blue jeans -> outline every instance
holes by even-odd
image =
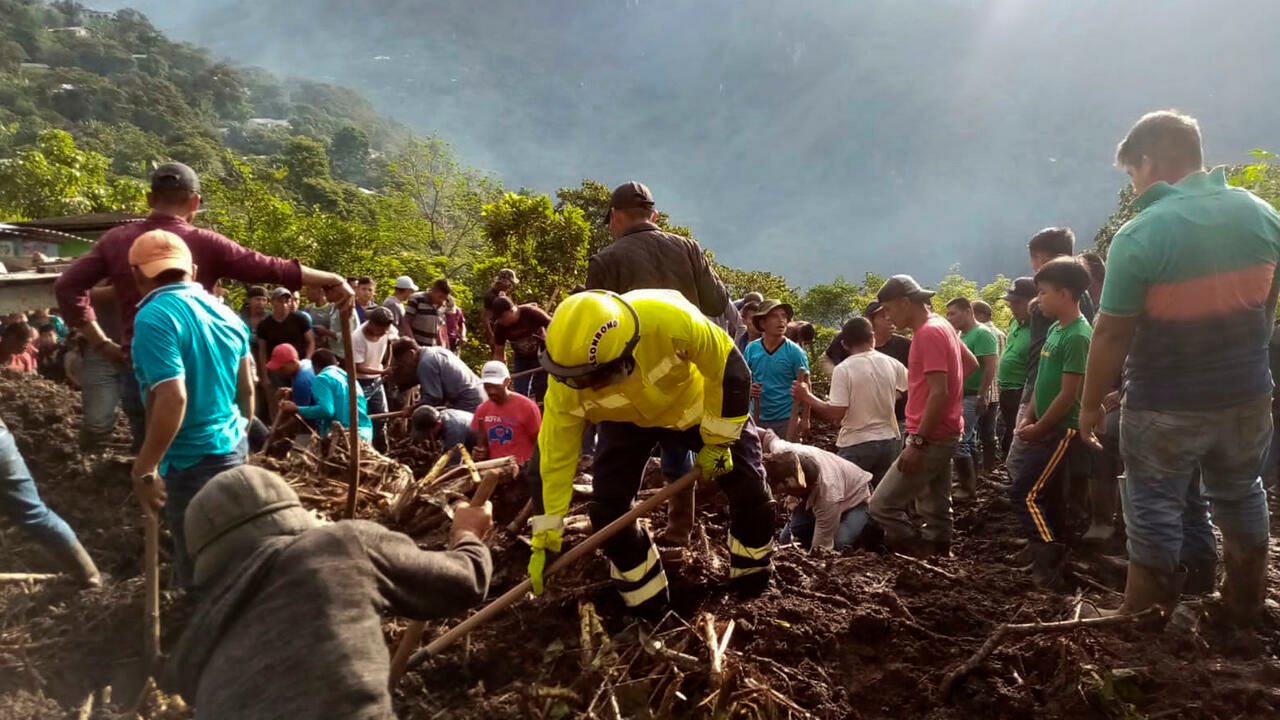
[[[243,440],[235,451],[227,454],[207,456],[192,466],[179,470],[171,470],[163,477],[167,500],[164,507],[165,517],[173,540],[174,548],[172,560],[175,584],[190,588],[193,578],[193,563],[187,551],[185,533],[185,512],[193,497],[208,481],[221,472],[241,466],[246,462],[247,442]]]
[[[873,475],[870,482],[873,489],[880,481],[899,456],[902,450],[902,441],[899,437],[893,439],[875,440],[837,448],[837,454],[841,457],[852,462]]]
[[[388,412],[387,401],[384,384],[381,378],[357,378],[358,383],[367,400],[366,412],[370,415]],[[381,452],[386,452],[385,429],[386,419],[377,419],[372,421],[373,429],[373,446]]]
[[[867,525],[870,517],[867,503],[863,503],[843,513],[835,538],[834,545],[835,550],[842,550],[853,546]],[[815,529],[815,515],[802,504],[794,510],[788,523],[783,529],[780,538],[781,542],[789,544],[793,539],[807,549],[811,547]]]
[[[132,449],[135,454],[141,449],[146,427],[146,418],[145,401],[131,363],[119,371],[121,387],[120,394],[121,403],[128,420],[132,437]]]
[[[53,550],[75,546],[78,542],[75,534],[63,519],[47,507],[41,499],[29,470],[17,448],[10,430],[0,421],[0,512],[13,523],[29,533],[40,545]]]
[[[1222,409],[1190,412],[1169,412],[1123,409],[1121,417],[1120,449],[1127,471],[1121,494],[1128,538],[1130,560],[1159,571],[1174,572],[1185,552],[1207,556],[1207,548],[1216,548],[1209,524],[1210,515],[1223,533],[1248,544],[1264,544],[1269,537],[1269,514],[1259,473],[1273,432],[1269,396]],[[1202,503],[1192,491],[1198,470],[1206,503]]]
[[[81,375],[83,418],[81,430],[81,446],[87,448],[92,448],[110,439],[114,432],[122,391],[121,368],[93,349],[86,349],[83,356]]]
[[[516,392],[532,399],[541,405],[547,389],[547,372],[535,372],[528,375],[516,378],[512,381],[512,387]],[[537,356],[523,356],[516,353],[513,357],[514,363],[513,374],[541,367]]]
[[[665,443],[659,442],[661,467],[663,475],[670,480],[675,480],[692,470],[694,457],[692,452],[682,446],[672,443]]]
[[[971,396],[965,395],[963,399],[963,431],[955,451],[955,458],[976,457],[977,453],[976,433],[978,426],[978,399],[976,395]]]

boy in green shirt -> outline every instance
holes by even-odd
[[[1078,432],[1080,397],[1092,330],[1080,311],[1080,299],[1090,286],[1090,277],[1086,268],[1075,258],[1063,257],[1047,262],[1035,275],[1041,313],[1053,320],[1041,352],[1031,405],[1016,432],[1025,449],[1010,456],[1011,498],[1022,522],[1029,534],[1033,580],[1038,587],[1057,590],[1064,585],[1063,571],[1067,547],[1061,542],[1063,491],[1068,456],[1080,447]]]

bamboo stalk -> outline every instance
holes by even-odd
[[[357,381],[355,371],[353,341],[351,329],[351,309],[345,308],[340,311],[340,321],[342,325],[344,356],[344,368],[347,376],[348,392],[348,416],[349,424],[348,431],[349,453],[348,480],[348,493],[346,505],[346,518],[355,518],[360,476],[359,458],[360,454],[360,444],[358,420]]]
[[[389,680],[390,687],[394,688],[406,670],[413,650],[420,645],[425,627],[424,621],[412,621],[407,628],[392,659]],[[476,465],[465,448],[459,447],[462,460],[476,486],[476,490],[470,502],[473,507],[487,503],[498,483],[501,473],[492,473],[482,479]]]
[[[605,542],[640,518],[646,516],[657,507],[695,483],[700,476],[700,469],[696,468],[634,507],[628,512],[566,552],[545,570],[544,578],[550,577],[591,554]],[[431,656],[439,653],[473,630],[524,598],[527,592],[533,588],[528,578],[480,610],[412,656],[407,667],[415,667]]]

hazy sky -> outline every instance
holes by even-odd
[[[971,277],[1026,273],[1025,238],[1043,226],[1069,223],[1088,245],[1126,178],[1110,164],[1114,145],[1141,112],[1175,106],[1201,118],[1209,164],[1241,162],[1253,147],[1280,149],[1280,66],[1267,50],[1280,20],[1280,2],[1068,0],[933,1],[599,0],[391,0],[204,0],[196,2],[102,0],[99,7],[137,6],[165,31],[241,63],[351,86],[367,95],[381,111],[421,132],[437,132],[456,146],[465,161],[500,174],[507,186],[548,191],[591,177],[611,185],[633,178],[648,182],[661,206],[731,265],[779,271],[797,285],[871,272],[911,272],[933,283],[955,262]]]

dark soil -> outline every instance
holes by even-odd
[[[870,549],[816,556],[790,546],[777,550],[774,583],[761,597],[740,600],[727,592],[726,509],[708,491],[695,541],[678,568],[669,564],[674,612],[654,627],[629,619],[607,581],[608,567],[600,555],[549,581],[547,594],[526,600],[409,675],[395,695],[402,718],[477,718],[544,717],[611,716],[602,698],[615,697],[623,717],[708,717],[722,698],[721,712],[746,717],[801,716],[800,710],[822,718],[1259,718],[1279,716],[1280,700],[1280,552],[1273,552],[1268,610],[1257,632],[1236,633],[1204,620],[1195,631],[1148,623],[1009,638],[945,700],[937,690],[947,673],[970,657],[1000,623],[1060,620],[1072,616],[1076,597],[1036,591],[1017,560],[1019,529],[991,486],[984,485],[976,502],[957,506],[955,556],[921,565]],[[4,375],[0,377],[0,415],[13,431],[46,501],[74,527],[108,578],[103,589],[80,592],[65,581],[0,584],[0,718],[73,717],[87,695],[115,682],[140,654],[142,633],[141,521],[129,491],[124,425],[116,432],[121,451],[83,456],[75,443],[80,416],[78,393],[42,380]],[[735,623],[719,693],[695,625],[702,612]],[[524,579],[527,545],[503,530],[496,535],[492,598]],[[48,571],[47,560],[24,536],[5,524],[0,551],[0,572]],[[1087,549],[1072,550],[1076,575],[1119,590],[1124,574]],[[605,631],[592,642],[596,662],[585,662],[580,647],[584,604],[594,606]],[[642,630],[695,662],[681,667],[639,649]],[[169,598],[163,628],[167,646],[181,633],[182,612]],[[1080,582],[1084,598],[1114,607],[1120,596]],[[180,710],[147,707],[146,717],[182,717]],[[388,618],[388,642],[397,640],[404,621]],[[817,442],[831,443],[830,429],[818,428]],[[568,534],[568,543],[580,541],[585,530]],[[444,626],[428,625],[428,640]]]

